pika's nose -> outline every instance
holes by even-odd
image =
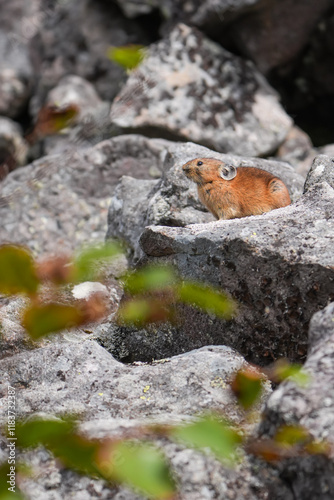
[[[190,165],[189,167],[186,163],[182,168],[185,173],[189,173],[190,171]]]

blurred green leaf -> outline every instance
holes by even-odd
[[[311,379],[310,375],[306,373],[303,369],[302,365],[288,362],[287,360],[280,360],[275,363],[273,370],[275,376],[280,382],[288,378],[293,381],[298,385],[302,387],[306,387],[310,383]]]
[[[195,306],[207,312],[212,313],[219,317],[226,319],[230,319],[235,315],[237,307],[236,306],[236,302],[229,298],[223,293],[210,287],[192,283],[185,282],[180,285],[178,290],[180,301],[181,301],[187,304]]]
[[[209,448],[216,456],[218,458],[224,462],[231,464],[236,461],[236,453],[238,445],[241,443],[242,439],[238,432],[232,429],[230,425],[215,418],[210,416],[202,419],[200,421],[176,428],[171,432],[171,436],[183,442],[187,445],[196,448]]]
[[[120,306],[118,312],[118,320],[120,324],[139,327],[151,323],[155,323],[165,321],[172,318],[172,312],[169,306],[162,297],[159,299],[149,297],[147,298],[136,298],[124,301]]]
[[[319,454],[324,455],[330,457],[332,454],[332,447],[330,443],[325,441],[315,441],[315,440],[311,442],[306,444],[305,447],[306,452],[310,454],[311,455],[317,455]]]
[[[87,473],[93,475],[97,475],[97,469],[94,460],[100,445],[97,441],[85,439],[76,433],[74,421],[70,420],[47,420],[38,418],[24,423],[18,423],[16,429],[17,445],[24,448],[33,447],[43,445],[62,461],[64,465],[73,468],[82,473]]]
[[[76,257],[74,261],[75,275],[75,281],[80,282],[87,281],[95,279],[98,273],[97,270],[97,262],[101,260],[105,260],[112,259],[116,256],[123,252],[122,251],[120,245],[113,243],[107,243],[102,246],[92,246],[84,250]]]
[[[107,54],[109,59],[118,64],[127,70],[131,70],[137,67],[142,61],[144,57],[144,46],[138,45],[133,44],[133,45],[122,46],[118,47],[109,47]]]
[[[77,116],[79,112],[79,108],[75,105],[69,105],[65,107],[58,109],[50,110],[50,114],[49,119],[50,121],[49,126],[50,128],[49,133],[55,133],[60,131],[68,126],[75,116]],[[53,115],[52,112],[53,111]]]
[[[36,293],[39,283],[33,259],[29,252],[22,247],[11,245],[2,245],[0,248],[0,293],[9,294],[23,293],[30,294]]]
[[[46,335],[76,326],[80,325],[83,320],[82,314],[76,307],[54,303],[47,303],[49,304],[33,305],[26,309],[23,316],[22,324],[32,339],[37,339]]]
[[[129,485],[138,490],[150,498],[159,499],[170,499],[174,497],[175,491],[175,485],[170,474],[169,468],[163,455],[151,445],[124,441],[111,445],[109,461],[104,461],[103,468],[104,473],[112,479]]]
[[[51,419],[49,420],[40,418],[36,418],[23,423],[19,421],[16,425],[16,429],[17,445],[23,448],[36,447],[41,443],[48,446],[52,443],[66,438],[74,429],[74,423],[70,421],[65,421],[58,419]]]
[[[148,292],[158,291],[175,284],[177,280],[174,269],[170,266],[148,266],[144,268],[128,274],[124,279],[124,288],[126,292],[134,295],[136,294]]]
[[[310,436],[307,430],[301,426],[295,425],[296,426],[291,425],[287,425],[281,427],[278,429],[274,438],[275,442],[276,442],[282,445],[288,446],[292,446],[298,444],[303,444],[307,441],[310,440]]]
[[[120,306],[118,312],[118,316],[120,323],[127,325],[135,325],[133,324],[141,325],[146,324],[150,315],[151,306],[149,301],[145,299],[136,299],[127,301]]]
[[[95,457],[101,444],[96,441],[86,439],[74,433],[67,435],[66,439],[50,444],[49,449],[68,467],[73,468],[82,473],[87,473],[91,475],[96,476],[98,473],[95,463]]]
[[[10,473],[10,464],[6,462],[0,465],[0,500],[24,500],[24,496],[20,491],[16,483],[13,491],[10,491],[7,489],[12,487],[11,483],[6,482],[12,480],[8,474]],[[15,465],[15,484],[16,482],[16,478],[18,471],[17,465]]]
[[[240,405],[246,410],[250,408],[259,398],[262,392],[263,375],[261,375],[258,371],[249,369],[247,370],[244,369],[237,372],[234,379],[232,383],[232,389],[237,398]]]

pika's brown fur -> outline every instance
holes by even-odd
[[[230,219],[262,214],[271,210],[289,205],[291,202],[288,190],[282,180],[268,172],[254,167],[235,167],[213,158],[197,158],[188,162],[182,167],[186,176],[197,184],[199,199],[213,214],[218,219]]]

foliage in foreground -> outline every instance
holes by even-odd
[[[95,478],[101,478],[112,484],[126,484],[149,498],[171,500],[176,497],[177,487],[167,460],[154,443],[158,439],[167,438],[211,454],[230,467],[236,462],[241,447],[268,461],[277,461],[285,458],[317,453],[328,454],[329,450],[328,444],[315,442],[304,428],[297,426],[287,426],[280,428],[271,440],[249,442],[243,433],[220,415],[207,415],[198,418],[189,424],[178,426],[144,427],[132,437],[113,439],[95,440],[86,438],[78,432],[74,418],[52,419],[36,418],[16,424],[16,446],[23,450],[43,445],[67,467]],[[32,339],[38,339],[65,328],[74,327],[99,319],[106,311],[95,304],[61,304],[54,302],[43,303],[40,290],[43,283],[47,282],[57,290],[66,285],[96,278],[98,273],[97,261],[115,258],[120,252],[120,248],[114,244],[96,248],[88,248],[72,259],[66,256],[50,259],[37,263],[25,248],[13,245],[0,246],[0,293],[9,295],[24,294],[29,298],[29,303],[23,315],[23,325]],[[236,303],[220,291],[200,284],[182,281],[171,267],[151,267],[129,273],[122,278],[126,297],[119,310],[118,319],[122,323],[139,325],[154,321],[172,320],[174,303],[181,303],[193,306],[227,320],[237,313]],[[237,372],[231,384],[231,388],[241,408],[248,414],[259,400],[263,388],[264,374],[254,366]],[[287,362],[280,362],[266,372],[267,377],[277,382],[289,378],[295,382],[304,385],[308,383],[308,378],[297,365],[291,365]],[[0,468],[0,500],[21,500],[23,497],[17,486],[15,493],[7,489],[9,464],[4,462]]]

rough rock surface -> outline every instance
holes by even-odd
[[[188,421],[199,413],[209,409],[223,411],[226,417],[250,430],[255,425],[247,423],[247,417],[237,405],[229,386],[234,371],[246,365],[244,359],[231,349],[222,346],[205,348],[152,365],[124,366],[93,341],[85,341],[78,337],[76,341],[53,342],[34,351],[20,353],[2,362],[1,396],[5,397],[8,383],[16,389],[17,418],[37,413],[62,415],[75,412],[86,421],[81,426],[81,431],[90,438],[126,437],[130,430],[149,422],[176,424]],[[179,482],[182,498],[191,500],[226,498],[226,490],[234,485],[232,499],[257,498],[251,491],[265,490],[253,475],[247,460],[235,470],[228,469],[210,457],[165,440],[159,444],[165,450]],[[33,478],[22,481],[22,487],[28,494],[28,498],[58,499],[67,494],[76,494],[75,498],[102,498],[123,498],[129,500],[137,497],[125,490],[121,495],[116,488],[110,488],[101,481],[78,477],[75,473],[61,469],[47,453],[42,450],[26,458],[39,471]],[[265,383],[262,402],[270,393],[269,383]],[[88,486],[92,497],[78,495],[87,495],[85,491]],[[49,488],[57,495],[50,496]],[[1,420],[6,415],[2,411]]]
[[[288,64],[299,54],[306,44],[318,21],[332,5],[331,0],[321,0],[315,3],[301,0],[276,0],[263,2],[259,9],[255,10],[234,23],[231,30],[234,41],[244,55],[252,59],[263,73],[268,73],[271,69]]]
[[[116,187],[109,206],[108,213],[108,222],[107,239],[117,238],[126,243],[129,256],[134,255],[136,259],[141,253],[138,245],[140,236],[146,224],[146,216],[148,203],[154,189],[157,184],[158,180],[139,180],[129,176],[123,176]]]
[[[90,340],[84,341],[80,335],[72,335],[64,342],[50,341],[46,346],[30,351],[19,353],[2,361],[1,397],[5,396],[8,382],[17,389],[17,416],[24,416],[42,409],[47,413],[63,414],[69,412],[84,416],[85,420],[95,418],[138,418],[163,416],[193,415],[206,410],[225,410],[228,418],[235,422],[242,422],[245,416],[238,406],[230,389],[229,382],[235,371],[245,365],[244,358],[230,348],[222,346],[208,347],[150,365],[140,364],[136,366],[124,365],[115,360],[109,353],[95,342]],[[265,389],[268,396],[269,384]]]
[[[166,140],[151,140],[138,136],[121,136],[100,143],[93,148],[45,157],[23,168],[19,168],[9,174],[0,187],[0,214],[2,225],[0,232],[0,242],[8,241],[27,245],[36,253],[73,250],[84,243],[104,240],[107,220],[107,209],[114,187],[122,175],[129,174],[140,179],[149,179],[158,175],[161,168],[166,148]]]
[[[264,156],[274,152],[283,141],[292,125],[292,121],[280,105],[275,91],[268,85],[252,64],[237,57],[204,37],[200,32],[180,23],[166,38],[150,46],[147,56],[139,67],[131,75],[112,105],[111,120],[117,125],[128,131],[140,131],[166,137],[191,140],[221,152],[229,152],[250,156]]]
[[[332,303],[323,310],[314,315],[310,323],[308,356],[303,370],[311,377],[306,387],[299,386],[291,381],[284,382],[273,394],[267,402],[263,420],[260,431],[260,436],[273,436],[279,427],[283,425],[300,425],[307,429],[315,439],[329,443],[332,447],[329,458],[316,456],[312,456],[301,459],[291,459],[279,465],[279,470],[282,478],[287,478],[294,492],[294,499],[299,500],[310,500],[316,498],[330,500],[334,494],[334,480],[333,475],[334,467],[333,440],[334,430],[334,362],[334,303]]]
[[[116,189],[109,208],[107,238],[116,236],[125,240],[133,250],[135,260],[142,256],[142,252],[138,244],[138,237],[147,225],[182,226],[194,223],[203,223],[213,221],[215,217],[199,202],[196,184],[186,178],[181,168],[184,163],[196,157],[213,157],[231,163],[236,166],[251,166],[267,170],[281,178],[287,185],[293,202],[302,194],[304,179],[287,164],[279,161],[240,157],[233,155],[224,155],[192,143],[168,143],[161,180],[157,182],[139,182],[133,179],[127,178],[122,179]]]
[[[186,228],[148,227],[141,236],[141,245],[147,256],[157,262],[168,261],[176,265],[182,276],[198,281],[204,281],[227,291],[239,301],[240,309],[236,319],[229,322],[213,320],[196,311],[181,311],[180,335],[191,344],[192,336],[198,341],[202,334],[205,344],[210,337],[210,344],[220,343],[232,346],[252,361],[265,363],[283,355],[291,359],[302,359],[306,356],[308,323],[313,314],[334,298],[334,255],[332,250],[334,242],[334,189],[325,183],[315,185],[294,204],[260,216],[187,226]]]
[[[36,343],[32,342],[26,334],[20,322],[22,311],[26,303],[25,299],[21,298],[11,299],[7,297],[1,297],[0,318],[1,329],[0,342],[0,359],[9,356],[22,350],[27,350],[36,347]]]
[[[304,192],[306,192],[314,185],[318,183],[327,182],[334,190],[334,158],[330,158],[325,155],[318,155],[314,160],[305,182]]]

